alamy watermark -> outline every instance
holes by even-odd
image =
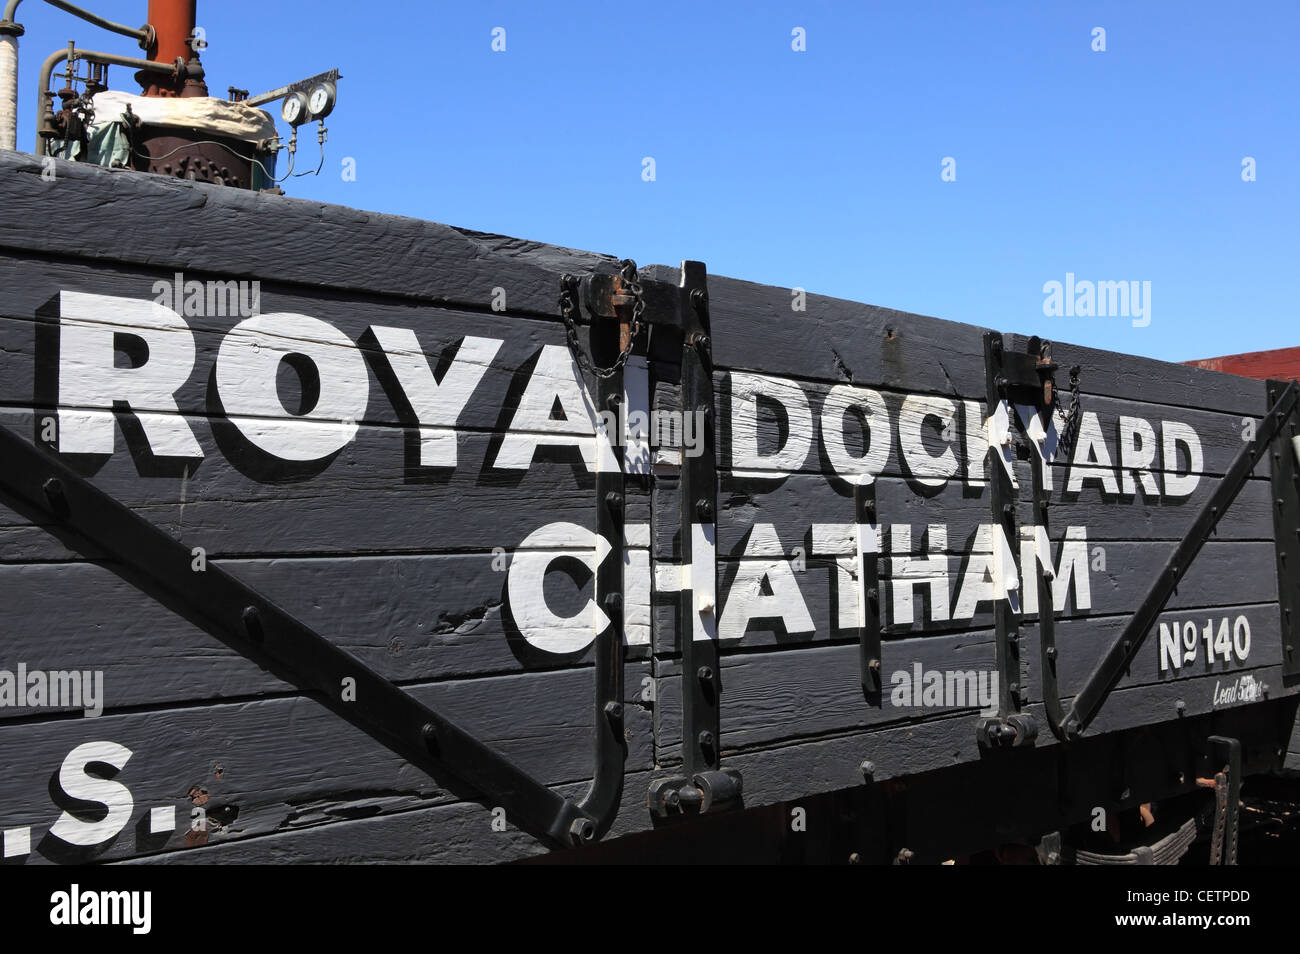
[[[649,441],[651,446],[662,448],[681,448],[685,457],[692,458],[700,456],[703,451],[705,428],[705,413],[702,408],[688,413],[672,410],[658,410],[648,413],[639,409],[628,413],[626,402],[620,402],[617,410],[601,410],[598,415],[611,442],[617,446],[622,446],[625,436]]]
[[[1063,283],[1052,279],[1041,287],[1044,294],[1043,315],[1051,317],[1131,317],[1133,327],[1147,327],[1151,321],[1151,281],[1104,281],[1076,280],[1074,272],[1067,272]]]
[[[248,318],[260,314],[260,281],[210,280],[186,280],[182,272],[176,272],[172,281],[164,280],[154,282],[152,288],[155,303],[185,317],[235,317]]]
[[[15,671],[0,669],[0,707],[44,707],[82,709],[85,717],[95,718],[102,714],[104,697],[103,687],[104,677],[102,671],[52,670],[28,670],[26,663],[19,663]]]
[[[897,707],[919,707],[953,709],[979,707],[983,715],[995,715],[998,709],[999,679],[997,671],[957,670],[927,670],[917,661],[911,670],[897,670],[891,676],[890,702]]]

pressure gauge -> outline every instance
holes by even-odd
[[[310,92],[309,101],[309,108],[313,119],[322,119],[332,111],[336,97],[336,85],[332,82],[326,81],[316,85]]]
[[[308,120],[310,115],[308,97],[303,92],[296,92],[284,98],[282,108],[282,118],[292,126],[296,126]]]

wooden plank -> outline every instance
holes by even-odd
[[[983,703],[968,705],[934,704],[920,692],[903,691],[916,685],[916,674],[938,673],[962,688],[961,700],[981,691],[979,677],[995,670],[993,632],[987,629],[964,634],[886,641],[882,647],[882,706],[869,706],[862,695],[856,645],[836,645],[787,651],[729,654],[721,662],[723,747],[739,750],[831,734],[946,717],[958,710],[969,711],[972,727]],[[1205,665],[1203,653],[1195,665],[1162,674],[1158,671],[1158,644],[1153,637],[1116,690],[1184,681],[1188,693],[1226,693],[1247,673],[1243,688],[1249,689],[1257,671],[1276,666],[1281,651],[1276,604],[1234,608],[1229,618],[1245,614],[1252,622],[1253,641],[1247,658]],[[1076,690],[1090,673],[1107,638],[1117,636],[1127,616],[1097,621],[1063,621],[1058,627],[1062,691]],[[680,744],[680,673],[656,678],[656,746],[661,761]],[[1022,643],[1021,663],[1031,699],[1042,699],[1036,641],[1028,633]],[[1162,622],[1181,622],[1194,614],[1173,612],[1161,617]],[[1154,722],[1172,720],[1178,715],[1172,709]],[[977,697],[997,705],[994,692]],[[1271,695],[1283,690],[1280,681],[1269,686]],[[976,673],[974,686],[960,674]],[[986,677],[983,690],[992,689]]]
[[[827,562],[810,558],[801,571],[795,562],[777,557],[721,561],[719,572],[721,652],[729,653],[761,647],[810,645],[855,639],[856,586],[844,571]],[[911,558],[887,557],[880,562],[882,621],[884,634],[893,637],[982,629],[993,624],[991,588],[982,589],[983,564],[975,562],[979,554],[968,551],[965,555],[929,557],[933,569],[918,577]],[[1062,573],[1054,585],[1064,584],[1057,606],[1057,619],[1088,619],[1133,612],[1174,550],[1171,543],[1123,541],[1087,546],[1087,607],[1082,607],[1082,569],[1068,580]],[[1272,544],[1263,542],[1209,542],[1168,604],[1172,608],[1227,607],[1277,601]],[[675,616],[676,595],[659,589],[652,600],[657,655],[676,656],[681,635]],[[1054,533],[1055,548],[1059,567],[1060,535]]]
[[[495,826],[492,814],[476,803],[459,803],[372,814],[360,809],[353,818],[330,819],[324,811],[318,820],[303,819],[291,830],[229,840],[214,840],[200,847],[171,846],[162,853],[124,860],[119,864],[376,864],[492,864],[509,862],[547,852],[545,847],[507,822],[503,829]],[[631,772],[625,781],[621,809],[607,840],[642,829],[646,823],[645,793],[653,773]],[[582,785],[557,785],[553,789],[569,798],[580,798],[586,788]]]
[[[437,377],[444,380],[453,365],[461,379],[448,384],[461,406],[438,416],[437,425],[477,430],[504,430],[527,385],[537,377],[536,388],[550,376],[547,363],[537,364],[544,345],[567,350],[563,326],[557,321],[399,301],[376,293],[344,299],[335,293],[272,281],[261,284],[254,303],[259,315],[300,314],[333,327],[347,344],[296,333],[287,323],[267,319],[266,344],[291,355],[295,346],[305,344],[310,354],[332,355],[357,350],[364,356],[367,382],[363,412],[353,416],[357,422],[418,425],[407,385],[394,372],[382,346],[405,356],[408,333]],[[176,273],[65,259],[30,259],[9,254],[0,258],[0,281],[8,290],[0,323],[0,405],[54,407],[61,359],[70,374],[78,373],[77,349],[60,354],[59,319],[92,327],[117,328],[117,309],[126,308],[119,319],[131,325],[133,303],[155,304],[155,282],[165,282],[169,290],[161,295],[170,303]],[[180,411],[198,415],[221,415],[220,394],[214,390],[213,371],[228,334],[248,316],[227,312],[225,298],[219,298],[220,314],[178,314],[193,339],[192,346],[180,350],[193,369],[159,368],[159,377],[174,383],[164,404],[150,393],[132,401],[132,410]],[[280,395],[296,411],[302,387],[285,376]],[[146,339],[153,337],[146,311],[134,319]],[[473,349],[465,344],[465,338],[486,342]],[[178,367],[176,357],[152,357]],[[245,306],[253,292],[246,290],[238,305]],[[384,334],[372,329],[395,329],[404,335]],[[317,419],[313,408],[300,417]]]
[[[394,297],[490,308],[494,288],[505,287],[511,310],[555,316],[560,275],[615,268],[615,258],[423,221],[288,197],[274,196],[124,171],[108,172],[85,164],[56,160],[56,188],[42,178],[43,163],[35,157],[8,151],[0,157],[6,200],[0,207],[0,247],[112,260],[147,266],[276,281],[290,274],[297,283],[343,291],[381,291]],[[183,217],[187,227],[184,241],[156,225]],[[113,222],[113,228],[86,228],[86,222]],[[286,243],[285,235],[301,237]]]
[[[591,664],[592,614],[582,610],[592,596],[591,572],[566,561],[545,577],[541,594],[555,614],[567,618],[565,630],[546,629],[547,639],[561,638],[583,648],[569,652],[550,652],[537,644],[537,632],[520,633],[508,583],[510,561],[479,553],[473,554],[213,561],[385,677],[402,683],[524,671],[539,671]],[[0,600],[8,609],[4,669],[13,672],[20,661],[29,671],[102,673],[103,691],[97,703],[111,711],[140,706],[200,702],[288,692],[290,688],[102,564],[83,563],[0,565]],[[0,706],[0,721],[84,708],[83,704],[54,706],[47,697],[38,709],[19,704]],[[629,658],[649,653],[648,643],[627,646]]]
[[[1080,386],[1084,395],[1102,395],[1124,399],[1206,409],[1242,415],[1259,416],[1267,410],[1262,384],[1195,367],[1135,355],[1123,354],[1054,340],[1053,357],[1064,373],[1058,372],[1058,385],[1068,387],[1068,370],[1075,365],[1081,366]],[[1026,339],[1023,335],[1009,335],[1007,343],[1008,350],[1024,351]]]
[[[431,779],[307,697],[293,696],[233,704],[133,712],[94,719],[51,719],[36,724],[0,726],[0,760],[10,778],[0,805],[0,828],[30,827],[33,853],[26,862],[109,860],[157,850],[177,835],[156,838],[147,831],[149,808],[174,808],[178,827],[190,817],[192,803],[186,793],[197,787],[208,790],[205,809],[212,819],[228,818],[218,841],[291,830],[296,826],[479,797],[451,777]],[[581,782],[591,771],[592,673],[586,669],[408,686],[406,691],[457,721],[545,783]],[[93,741],[111,743],[130,751],[114,780],[131,792],[130,822],[83,835],[91,844],[76,848],[46,834],[61,814],[46,782],[79,746]],[[626,709],[630,773],[651,767],[650,714],[631,699]],[[478,810],[488,814],[492,806],[479,804]],[[79,764],[70,773],[82,777]]]
[[[398,428],[359,426],[353,439],[332,459],[295,467],[272,461],[220,422],[185,417],[205,456],[160,466],[146,453],[63,459],[79,466],[97,486],[167,531],[213,556],[264,553],[359,553],[491,551],[494,547],[515,550],[538,528],[559,521],[594,530],[594,473],[588,473],[577,449],[544,450],[527,470],[495,468],[500,441],[491,435],[468,432],[456,435],[457,467],[441,471],[410,464],[410,437]],[[46,535],[19,534],[12,542],[2,535],[5,561],[62,559],[68,551]],[[0,424],[39,444],[41,416],[26,410],[0,409]],[[632,486],[628,493],[628,522],[648,523],[649,497]],[[28,528],[30,520],[0,507],[0,528]]]
[[[796,547],[807,557],[815,554],[812,528],[819,524],[853,524],[855,520],[853,495],[818,475],[796,474],[778,482],[740,478],[724,473],[719,480],[718,543],[720,556],[795,556]],[[1053,500],[1049,520],[1058,537],[1069,526],[1086,527],[1088,541],[1180,540],[1199,509],[1216,489],[1213,481],[1205,480],[1186,498],[1145,497],[1138,493],[1117,501],[1093,481],[1067,498],[1063,493]],[[949,546],[959,553],[981,524],[991,523],[990,505],[984,487],[951,481],[931,497],[918,496],[902,478],[880,478],[875,482],[876,512],[886,534],[892,524],[913,527],[909,552],[923,553],[924,528],[933,522],[947,525]],[[1217,540],[1272,540],[1272,507],[1267,481],[1255,479],[1248,482],[1221,522]],[[678,559],[677,542],[680,531],[665,519],[656,523],[656,556],[666,560]],[[755,539],[751,529],[758,523],[769,524],[776,533]],[[892,552],[892,541],[885,540],[888,552]]]

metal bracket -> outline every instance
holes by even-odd
[[[690,309],[684,314],[681,371],[681,409],[684,417],[702,412],[704,424],[704,452],[693,457],[683,454],[681,473],[681,549],[683,566],[690,567],[690,589],[682,588],[679,613],[684,707],[683,762],[688,776],[718,769],[720,756],[719,699],[721,688],[717,634],[716,508],[717,492],[714,389],[706,273],[704,263],[684,262],[680,286],[689,293]]]
[[[862,602],[862,617],[859,629],[860,667],[862,690],[868,703],[877,707],[883,706],[881,666],[882,650],[879,587],[879,541],[869,552],[862,545],[862,535],[865,527],[878,527],[875,481],[869,483],[859,482],[855,488],[855,503],[858,539],[857,554],[857,570],[860,575],[859,591]]]
[[[696,774],[690,777],[672,776],[654,780],[651,784],[647,805],[654,817],[667,818],[676,815],[702,814],[741,807],[743,799],[743,781],[739,770],[727,768]]]
[[[1040,674],[1043,702],[1048,724],[1054,735],[1063,740],[1060,728],[1063,712],[1059,691],[1055,637],[1055,610],[1053,594],[1053,572],[1037,555],[1033,561],[1033,581],[1026,580],[1027,570],[1021,566],[1022,584],[1026,591],[1030,585],[1036,586],[1040,663]],[[1015,403],[1032,406],[1041,425],[1044,441],[1057,406],[1055,375],[1058,365],[1051,359],[1051,343],[1034,336],[1028,340],[1025,355],[1015,355],[1015,363],[1020,369],[1018,382],[1008,384],[1007,389]],[[1049,526],[1050,494],[1044,472],[1049,465],[1044,454],[1031,450],[1032,471],[1031,490],[1032,523],[1035,528],[1035,554],[1039,539],[1050,539]],[[1033,440],[1025,424],[1016,416],[1025,440]],[[1028,358],[1035,358],[1031,368],[1028,364]]]
[[[645,307],[641,320],[650,325],[664,325],[682,329],[693,309],[691,298],[692,288],[640,276],[639,282]],[[579,284],[582,307],[579,320],[622,319],[625,308],[631,306],[633,299],[625,287],[620,275],[601,272],[581,277]],[[620,348],[626,344],[621,341]]]
[[[683,775],[653,781],[649,797],[651,811],[661,816],[676,808],[698,806],[701,812],[740,803],[742,787],[738,771],[720,768],[721,749],[719,708],[722,685],[717,636],[716,516],[718,487],[716,467],[716,416],[706,268],[702,262],[684,261],[675,300],[678,304],[682,332],[680,408],[684,416],[699,413],[704,423],[702,453],[694,456],[683,454],[680,485],[682,566],[689,569],[689,587],[682,585],[678,617],[681,646],[683,725],[682,735]]]
[[[615,552],[597,567],[594,584],[596,601],[611,622],[596,636],[594,652],[595,680],[594,742],[595,753],[593,781],[578,807],[592,819],[592,830],[586,840],[603,837],[616,818],[621,800],[627,751],[624,721],[624,672],[625,652],[624,599],[625,483],[621,453],[614,456],[620,461],[616,469],[598,469],[596,476],[596,532],[610,543]],[[626,395],[622,365],[612,375],[596,378],[598,407],[617,413]],[[629,312],[634,300],[629,295],[617,326],[591,329],[593,341],[600,333],[616,332],[622,349],[630,330]]]
[[[579,842],[592,823],[580,807],[555,792],[446,717],[434,711],[212,562],[201,572],[193,570],[191,549],[6,427],[0,426],[0,496],[15,510],[48,530],[73,550],[108,556],[111,569],[174,611],[183,614],[231,648],[320,701],[327,708],[436,779],[447,770],[502,807],[512,822],[555,848]],[[355,680],[355,700],[343,702],[338,693],[345,679]]]
[[[1038,732],[1033,717],[1019,710],[1025,695],[1020,678],[1020,608],[1012,605],[1007,594],[999,594],[994,606],[996,638],[996,665],[999,677],[999,704],[997,717],[980,719],[976,733],[980,746],[991,747],[1032,745]],[[1032,399],[1036,405],[1045,393],[1050,394],[1050,385],[1044,386],[1045,370],[1034,355],[1006,352],[1001,333],[989,332],[984,335],[987,407],[991,416],[1004,401],[1015,404],[1015,390],[1033,386],[1038,396]],[[995,456],[999,452],[991,446],[985,455],[985,470],[988,484],[993,525],[1013,547],[1012,556],[1020,573],[1019,558],[1013,546],[1019,538],[1015,489],[1006,468]]]
[[[1258,426],[1254,440],[1243,447],[1197,516],[1125,628],[1109,648],[1075,698],[1059,727],[1065,738],[1073,738],[1081,734],[1094,718],[1152,630],[1157,618],[1199,551],[1248,480],[1258,462],[1279,434],[1285,433],[1284,425],[1294,419],[1300,397],[1300,385],[1293,381],[1283,389]],[[1288,496],[1294,501],[1294,490],[1289,494],[1284,490],[1274,505],[1283,510]],[[1291,543],[1279,537],[1276,542],[1279,552]]]
[[[1300,422],[1300,415],[1292,413],[1284,426],[1279,426],[1270,444],[1270,496],[1273,501],[1279,596],[1283,642],[1282,670],[1284,678],[1300,677]],[[1287,386],[1286,382],[1271,379],[1267,384],[1269,402],[1276,402]]]
[[[1222,759],[1213,778],[1197,778],[1199,787],[1213,788],[1215,796],[1214,826],[1212,836],[1210,866],[1233,866],[1237,865],[1238,843],[1238,819],[1240,799],[1242,763],[1241,742],[1234,738],[1219,736],[1210,736],[1206,742],[1222,752]]]

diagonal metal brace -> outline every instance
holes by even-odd
[[[1267,452],[1274,437],[1296,410],[1300,395],[1300,385],[1292,381],[1260,422],[1253,441],[1243,447],[1159,575],[1145,598],[1081,689],[1058,727],[1064,738],[1072,739],[1080,735],[1094,719],[1116,684],[1129,667],[1182,578],[1219,521],[1245,485],[1260,458]]]
[[[555,848],[587,841],[594,833],[592,820],[575,804],[555,792],[446,717],[430,708],[213,563],[196,572],[191,548],[108,495],[66,465],[26,441],[9,428],[0,426],[0,498],[78,552],[105,555],[122,566],[108,567],[174,611],[189,618],[236,651],[320,701],[326,707],[441,783],[448,772],[506,810],[511,822]],[[340,688],[346,678],[355,680],[355,701],[342,702]]]

